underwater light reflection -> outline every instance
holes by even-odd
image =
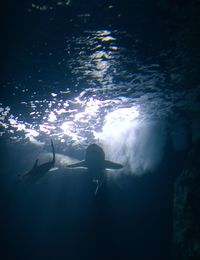
[[[105,123],[103,127],[102,132],[101,134],[97,134],[98,138],[106,139],[109,135],[115,136],[118,138],[121,133],[122,133],[128,128],[132,127],[133,120],[136,120],[139,116],[139,112],[138,108],[134,107],[129,107],[131,108],[120,108],[108,114],[105,118]]]
[[[112,84],[114,79],[114,75],[116,74],[116,70],[120,67],[120,47],[118,46],[116,32],[107,30],[100,30],[98,31],[84,31],[84,36],[80,37],[75,37],[73,42],[73,44],[71,40],[67,41],[68,45],[66,49],[71,52],[75,54],[72,59],[68,60],[69,66],[72,70],[72,74],[75,75],[75,80],[78,85],[83,82],[87,82],[87,86],[96,86],[98,83],[101,87],[108,84]]]
[[[104,149],[107,156],[109,160],[117,161],[124,165],[124,171],[131,174],[140,175],[146,172],[150,172],[154,171],[159,163],[162,159],[163,153],[163,148],[165,144],[166,138],[165,130],[165,126],[164,122],[158,122],[154,120],[147,120],[141,114],[140,116],[139,107],[130,107],[120,108],[106,115],[104,125],[101,132],[96,133],[95,136],[98,140],[100,144]]]
[[[120,162],[124,165],[127,165],[127,161],[129,160],[129,154],[126,153],[129,151],[135,140],[136,136],[135,132],[138,130],[140,121],[141,121],[140,117],[139,108],[137,107],[123,107],[125,108],[120,108],[106,115],[103,128],[102,127],[102,132],[94,133],[95,137],[104,148],[106,153],[110,159],[115,160]]]

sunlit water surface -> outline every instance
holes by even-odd
[[[155,153],[161,154],[168,131],[177,127],[177,120],[179,120],[179,128],[186,124],[188,119],[181,116],[186,112],[199,111],[199,105],[195,98],[200,94],[200,88],[196,88],[188,93],[177,86],[172,86],[168,81],[168,76],[160,64],[158,58],[155,63],[153,58],[145,61],[138,55],[136,46],[132,45],[127,47],[126,41],[134,42],[131,35],[125,31],[113,30],[85,30],[80,36],[74,36],[66,39],[66,46],[62,53],[62,57],[57,57],[53,60],[61,70],[66,70],[65,77],[71,79],[70,83],[66,83],[66,79],[45,83],[46,74],[39,68],[38,78],[30,72],[18,79],[13,79],[5,83],[3,88],[9,88],[11,95],[1,104],[0,113],[1,136],[5,135],[17,142],[21,141],[30,142],[39,145],[49,142],[50,138],[58,142],[64,153],[68,147],[82,149],[92,142],[96,142],[104,147],[110,158],[115,159],[127,165],[130,170],[144,171],[148,169],[150,164],[155,163],[152,157],[156,157]],[[149,160],[141,162],[149,142],[155,147],[147,153]],[[48,52],[48,43],[44,43],[49,56],[53,56],[54,52]],[[133,158],[137,159],[138,165],[132,166]],[[160,53],[160,61],[165,57],[166,53]],[[122,151],[126,151],[122,156]],[[160,138],[162,141],[157,142]]]

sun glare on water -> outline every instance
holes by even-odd
[[[136,122],[136,118],[137,120],[139,116],[139,112],[138,109],[134,107],[129,107],[131,108],[120,108],[106,115],[104,125],[101,133],[95,133],[95,137],[98,139],[103,140],[108,140],[111,138],[118,139],[120,136],[122,134],[133,126],[133,122]]]

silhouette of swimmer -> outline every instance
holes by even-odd
[[[105,158],[105,154],[102,148],[96,144],[92,144],[87,147],[85,156],[85,160],[69,165],[68,166],[68,167],[73,168],[84,167],[88,169],[88,172],[93,182],[96,182],[97,186],[96,185],[95,196],[103,182],[104,178],[105,169],[120,169],[124,167],[121,164],[107,160]]]

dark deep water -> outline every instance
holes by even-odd
[[[142,259],[167,260],[172,259],[173,206],[173,186],[184,165],[186,155],[192,144],[199,140],[200,118],[200,77],[199,70],[200,54],[199,15],[200,5],[199,1],[158,1],[154,0],[128,1],[80,1],[76,0],[58,1],[17,1],[11,0],[1,4],[0,79],[0,155],[1,165],[0,172],[1,242],[0,259]],[[95,198],[93,192],[94,188],[83,172],[66,170],[66,165],[83,158],[85,147],[94,141],[103,147],[108,158],[124,165],[124,170],[108,172],[108,179]],[[36,159],[45,162],[51,157],[50,138],[54,141],[57,156],[56,169],[35,183],[20,183],[17,175],[30,170]]]

